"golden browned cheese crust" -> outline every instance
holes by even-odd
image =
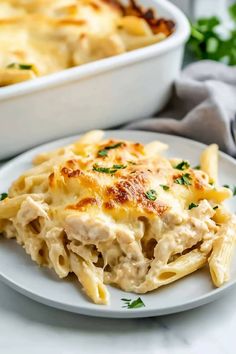
[[[57,193],[59,182],[64,186],[61,192],[70,194],[70,188],[74,189],[78,188],[78,193],[73,204],[65,205],[65,209],[81,211],[85,211],[92,207],[97,207],[102,208],[105,213],[114,215],[129,210],[140,216],[160,216],[167,211],[169,207],[168,202],[163,199],[163,193],[154,200],[148,199],[147,192],[151,189],[155,188],[160,180],[170,188],[170,194],[177,192],[180,186],[175,181],[187,172],[185,171],[179,171],[175,169],[168,163],[159,156],[151,159],[146,159],[144,146],[139,143],[134,143],[122,142],[115,140],[109,140],[104,143],[98,144],[87,155],[77,159],[69,159],[62,164],[56,174],[53,171],[48,178],[49,185],[52,193]],[[194,199],[194,193],[199,190],[210,189],[204,173],[200,174],[191,169],[188,169],[189,178],[192,184],[187,188],[190,198]],[[114,149],[109,149],[116,144],[120,146]],[[105,156],[102,156],[101,151],[105,151]],[[117,166],[117,169],[112,166]],[[83,192],[81,196],[81,189]]]
[[[174,31],[174,23],[170,20],[156,17],[153,10],[140,7],[133,0],[126,6],[115,0],[31,0],[27,1],[17,0],[1,0],[0,5],[0,87],[24,81],[97,60],[119,54],[159,42],[169,36]]]
[[[66,277],[70,271],[75,273],[90,298],[96,303],[108,303],[109,296],[105,284],[114,284],[126,291],[144,293],[179,279],[205,265],[209,257],[214,284],[222,284],[228,277],[229,261],[224,262],[218,259],[231,257],[236,225],[235,217],[224,207],[223,201],[232,195],[230,190],[212,183],[209,173],[191,167],[190,162],[176,158],[170,159],[162,155],[165,144],[156,141],[145,145],[137,142],[113,139],[102,140],[103,132],[94,131],[86,134],[75,143],[35,157],[33,167],[21,175],[11,186],[7,197],[0,202],[0,232],[9,238],[16,237],[17,241],[38,264],[54,268],[59,277]],[[220,277],[214,275],[217,268]]]

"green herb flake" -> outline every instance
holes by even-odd
[[[109,150],[106,149],[98,151],[98,155],[103,157],[108,155],[108,151]]]
[[[236,187],[235,185],[232,189],[233,195],[234,196],[236,196]]]
[[[216,207],[213,207],[213,211],[214,210],[218,209],[218,206],[214,206]]]
[[[192,179],[189,173],[186,173],[180,177],[175,179],[174,182],[174,183],[182,185],[191,185],[192,183],[191,184],[191,179]]]
[[[113,168],[118,170],[120,169],[124,169],[128,166],[124,165],[121,165],[115,164],[114,163]]]
[[[193,169],[198,170],[200,170],[200,165],[197,165],[193,167]]]
[[[236,186],[230,186],[226,184],[222,186],[229,189],[231,189],[231,190],[233,194],[233,196],[236,196]]]
[[[236,22],[236,3],[233,3],[229,8],[229,13],[232,19],[232,20]]]
[[[124,169],[128,166],[122,165],[114,165],[111,167],[104,167],[98,165],[98,164],[94,164],[96,165],[93,165],[93,171],[99,172],[101,173],[114,174],[116,172],[120,169]]]
[[[190,166],[190,165],[187,161],[183,161],[181,162],[174,167],[175,169],[182,170],[182,171],[189,168]]]
[[[193,26],[195,25],[191,25],[191,35],[192,39],[194,39],[200,42],[204,40],[204,36],[198,29]]]
[[[145,305],[141,298],[139,297],[135,300],[131,301],[131,299],[122,298],[122,299],[120,300],[124,302],[124,306],[121,306],[124,308],[131,309],[145,307]]]
[[[125,143],[120,142],[109,146],[107,146],[103,149],[98,151],[98,156],[102,156],[103,157],[108,155],[108,151],[114,149],[115,149],[122,146]]]
[[[160,184],[160,185],[163,189],[164,190],[166,191],[170,189],[170,187],[166,185]]]
[[[26,70],[30,70],[34,67],[33,66],[32,64],[26,64],[16,63],[12,63],[7,66],[7,68],[13,69]]]
[[[188,207],[189,211],[190,210],[194,208],[198,207],[198,204],[192,203],[190,203]]]
[[[94,171],[104,173],[114,173],[111,168],[101,167],[97,166],[99,165],[94,165],[93,168]]]
[[[19,64],[19,69],[24,70],[31,70],[33,66],[34,65],[28,64]]]
[[[206,46],[206,51],[209,53],[215,53],[217,50],[219,46],[219,40],[213,37],[211,37],[207,39]]]
[[[0,194],[0,201],[1,201],[7,198],[8,196],[8,194],[7,193],[4,193]]]
[[[157,197],[157,194],[155,190],[151,189],[145,193],[145,195],[147,198],[148,199],[152,201],[155,201]]]
[[[136,165],[138,164],[133,161],[129,161],[131,160],[127,161],[127,162],[132,165]]]

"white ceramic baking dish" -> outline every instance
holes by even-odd
[[[35,145],[56,138],[96,128],[108,128],[151,115],[162,108],[170,96],[172,84],[180,72],[184,45],[189,35],[189,22],[181,11],[166,0],[140,0],[137,2],[147,7],[151,7],[157,10],[158,15],[172,19],[176,24],[176,29],[170,37],[159,43],[147,47],[66,70],[30,81],[5,87],[0,89],[0,126],[1,130],[0,149],[0,159],[7,158]]]

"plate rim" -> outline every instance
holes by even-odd
[[[113,310],[102,305],[98,307],[92,307],[94,304],[88,301],[88,308],[80,305],[76,306],[58,300],[54,300],[40,295],[33,291],[30,291],[26,288],[21,286],[15,281],[4,275],[0,269],[0,280],[5,284],[21,294],[33,300],[45,305],[62,310],[83,315],[107,318],[118,318],[122,319],[139,318],[159,316],[171,314],[180,312],[195,308],[217,300],[220,296],[225,294],[236,285],[236,279],[227,283],[220,288],[216,288],[207,293],[185,302],[172,306],[156,309],[149,309],[145,307],[140,309],[132,309],[132,311],[128,311],[121,308],[120,310]],[[23,159],[31,158],[31,156],[43,150],[47,151],[56,144],[63,145],[71,142],[84,134],[82,133],[58,139],[56,139],[47,143],[41,144],[22,153],[4,164],[0,169],[0,179],[2,173],[4,173],[16,163],[18,163]],[[150,136],[160,140],[162,136],[166,138],[175,139],[181,142],[185,142],[199,148],[203,148],[207,146],[206,144],[184,137],[156,132],[152,132],[140,130],[127,130],[104,130],[105,134],[111,135],[119,133],[128,134],[132,132],[132,134],[142,134]],[[236,162],[232,157],[221,151],[219,156],[236,166]]]
[[[28,290],[18,285],[13,281],[5,277],[0,273],[0,281],[22,295],[34,301],[44,305],[50,307],[68,312],[87,316],[103,318],[129,319],[136,318],[156,317],[173,314],[186,311],[200,307],[215,301],[222,296],[222,292],[226,295],[228,291],[236,285],[236,281],[229,283],[222,287],[213,290],[214,293],[211,292],[184,303],[160,309],[149,309],[145,307],[140,309],[132,309],[132,311],[124,310],[121,308],[119,311],[105,308],[106,305],[99,305],[100,307],[89,308],[81,306],[74,306],[70,304],[67,304],[57,300],[53,300]],[[89,299],[88,300],[89,306],[96,305],[96,304],[91,303]],[[146,294],[141,294],[140,297]],[[138,296],[140,294],[135,294]]]
[[[10,158],[6,163],[4,160],[0,161],[4,164],[0,168],[0,173],[6,168],[8,168],[12,164],[25,157],[28,155],[33,154],[45,147],[47,148],[56,143],[62,142],[62,144],[67,141],[71,141],[75,140],[87,132],[83,132],[81,133],[75,134],[64,137],[43,143],[32,147],[12,158]],[[162,136],[168,138],[172,138],[176,139],[180,141],[181,140],[201,148],[205,148],[212,144],[206,144],[189,138],[183,137],[179,135],[173,135],[164,133],[148,131],[149,130],[135,129],[98,129],[103,131],[107,134],[111,134],[119,132],[126,133],[133,133],[138,134],[142,133],[146,135],[155,135]],[[229,161],[236,165],[236,161],[233,157],[219,149],[219,155]],[[91,131],[93,130],[88,130]],[[44,150],[47,151],[49,150]]]

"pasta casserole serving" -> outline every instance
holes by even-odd
[[[15,238],[36,263],[42,266],[52,267],[60,278],[66,278],[70,272],[75,274],[89,298],[97,304],[108,304],[110,295],[105,284],[114,285],[126,291],[142,294],[153,290],[182,278],[208,264],[213,284],[218,287],[225,283],[229,278],[229,270],[235,242],[236,221],[234,216],[222,202],[232,196],[231,189],[218,185],[217,174],[217,164],[218,146],[213,144],[206,148],[200,157],[200,166],[191,167],[189,162],[178,158],[168,159],[162,153],[168,146],[160,142],[154,142],[144,145],[132,141],[109,139],[103,140],[103,131],[91,131],[72,144],[47,153],[42,153],[34,158],[33,167],[18,178],[10,188],[8,194],[2,195],[0,206],[0,231],[6,238]]]
[[[169,36],[174,31],[174,24],[172,20],[157,17],[152,9],[144,9],[131,0],[125,6],[118,0],[0,0],[0,86],[9,85],[52,73],[65,69],[119,54],[159,42]]]

